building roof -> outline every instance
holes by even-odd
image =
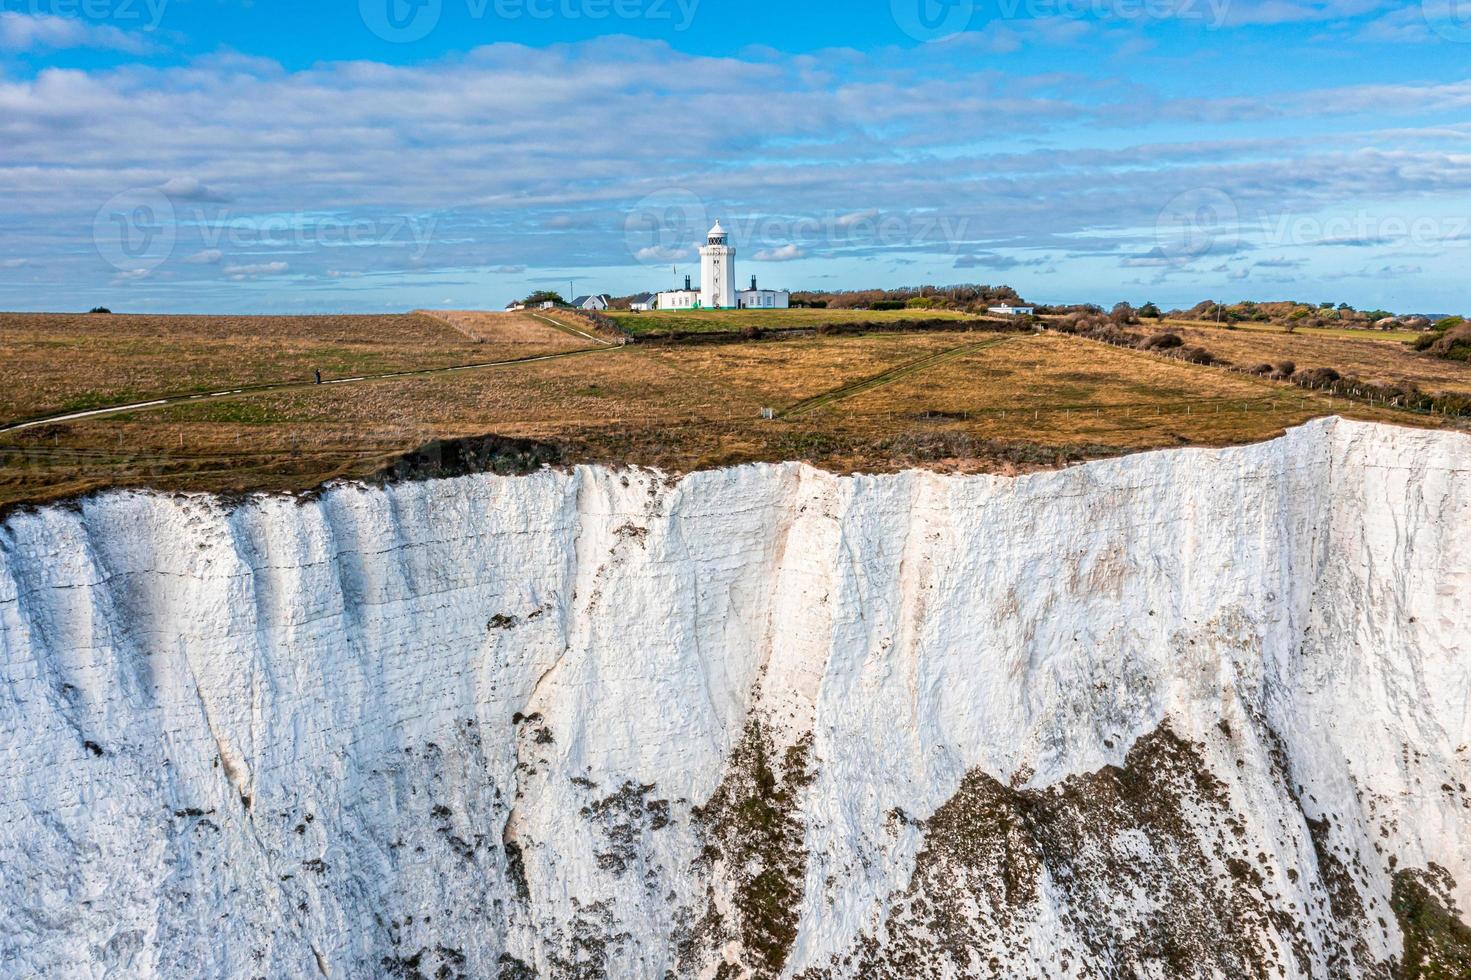
[[[709,237],[719,236],[723,236],[727,234],[726,230],[722,226],[718,219],[709,233]]]

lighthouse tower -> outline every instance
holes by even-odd
[[[701,294],[701,305],[706,308],[732,308],[736,306],[735,249],[729,245],[727,233],[718,221],[709,232],[707,245],[700,249],[702,261]]]

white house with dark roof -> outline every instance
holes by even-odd
[[[605,294],[593,295],[576,297],[571,304],[575,309],[599,312],[608,310],[611,303],[611,297]]]

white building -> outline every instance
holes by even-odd
[[[680,310],[701,308],[701,291],[692,288],[691,277],[685,276],[685,288],[660,292],[656,298],[656,308],[660,310]]]
[[[1035,311],[1035,307],[1025,306],[1018,306],[1002,305],[989,308],[988,312],[993,315],[1014,316],[1033,315]]]
[[[740,308],[779,309],[786,309],[790,307],[790,292],[758,288],[757,279],[753,275],[750,288],[739,292],[737,296],[737,303]]]
[[[572,306],[577,309],[598,312],[605,311],[610,307],[611,297],[605,294],[596,295],[576,297],[573,301]]]
[[[754,276],[749,289],[737,289],[735,264],[736,250],[730,245],[727,233],[718,220],[707,236],[707,244],[700,249],[702,278],[699,290],[693,289],[690,277],[686,277],[684,289],[658,293],[656,307],[660,310],[709,309],[786,309],[790,307],[789,291],[759,289]]]

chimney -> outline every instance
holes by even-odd
[[[685,280],[685,285],[684,287],[686,291],[690,291],[692,289],[691,280],[691,276],[686,275]]]
[[[751,279],[751,290],[756,291],[758,287],[757,284],[757,278],[754,274]]]

